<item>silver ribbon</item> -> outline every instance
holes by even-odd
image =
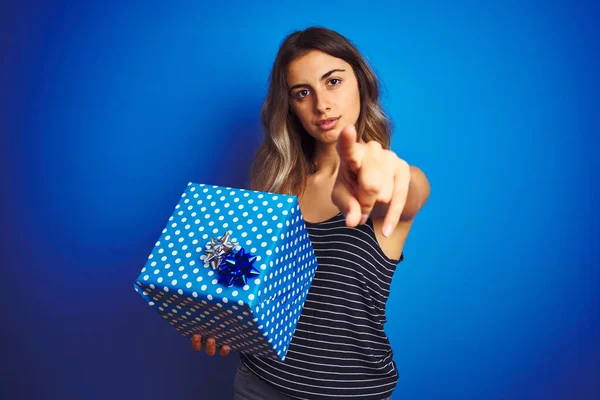
[[[230,234],[227,230],[224,235],[219,239],[211,238],[211,242],[208,244],[210,248],[205,250],[205,253],[209,256],[204,260],[205,264],[211,263],[210,264],[214,270],[218,269],[222,259],[228,255],[233,249],[237,244],[237,243],[229,241]]]

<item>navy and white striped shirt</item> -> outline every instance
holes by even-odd
[[[353,228],[346,227],[344,216],[339,214],[324,222],[306,224],[319,266],[314,277],[285,360],[282,361],[241,353],[242,362],[258,377],[284,394],[295,399],[320,400],[336,398],[346,398],[378,400],[390,397],[398,379],[391,347],[383,327],[386,321],[385,310],[393,274],[397,264],[403,260],[403,254],[398,261],[388,258],[378,244],[370,217],[366,224]]]

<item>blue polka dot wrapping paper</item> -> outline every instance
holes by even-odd
[[[284,360],[317,266],[317,262],[296,196],[277,194],[194,183],[190,182],[187,186],[134,284],[134,288],[148,304],[184,336],[189,337],[198,332],[203,338],[214,337],[218,344],[230,346],[233,350]]]

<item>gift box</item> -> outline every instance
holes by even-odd
[[[191,183],[187,186],[134,284],[135,289],[145,301],[185,337],[198,333],[204,338],[213,337],[219,345],[228,344],[231,349],[284,360],[312,280],[317,267],[317,262],[299,206],[295,196]]]

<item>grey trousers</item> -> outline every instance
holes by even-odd
[[[240,359],[238,363],[237,369],[234,381],[234,390],[233,399],[236,400],[294,400],[293,399],[281,393],[271,386],[264,382],[245,366]],[[392,400],[389,396],[386,400]]]
[[[291,400],[293,399],[281,393],[263,381],[259,378],[243,364],[241,358],[238,362],[237,369],[234,381],[234,391],[233,400]]]

